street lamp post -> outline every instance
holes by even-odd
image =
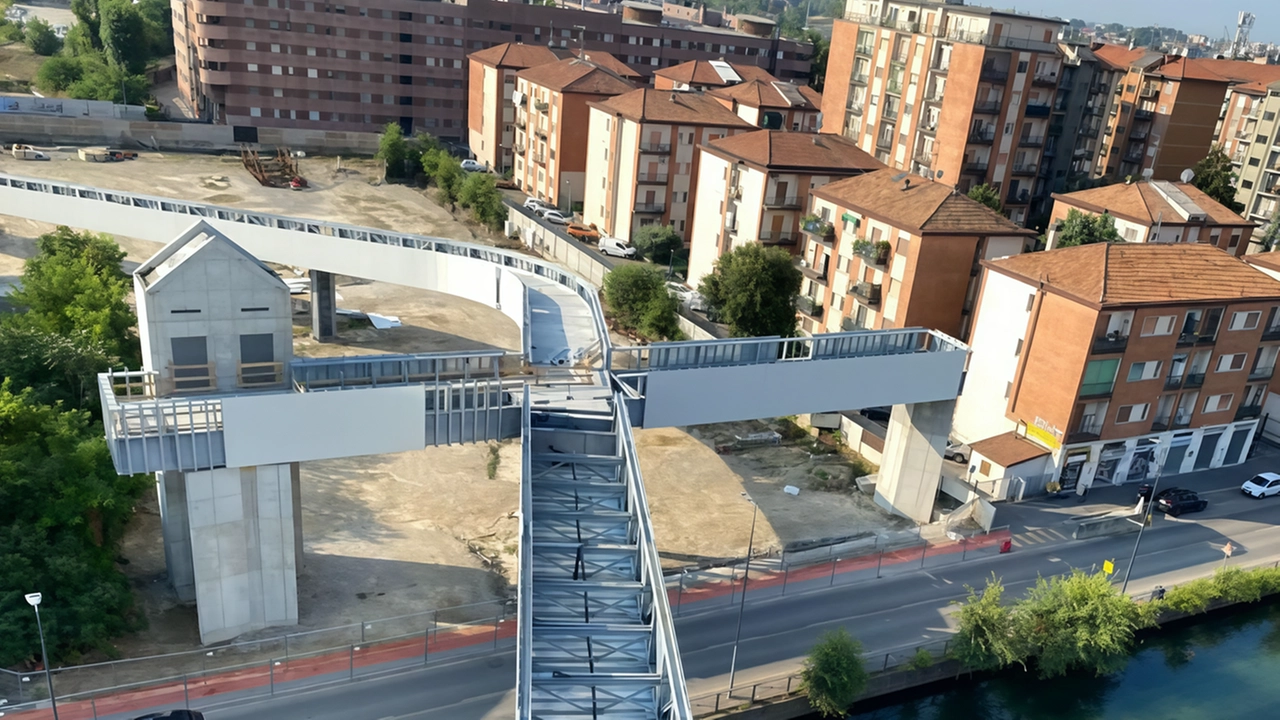
[[[1126,592],[1131,573],[1145,528],[1148,520],[1152,515],[1152,506],[1155,502],[1158,490],[1158,485],[1164,469],[1164,461],[1168,457],[1159,457],[1160,449],[1158,445],[1152,451],[1152,457],[1159,462],[1153,482],[1150,497],[1143,503],[1143,512],[1139,530],[1125,574],[1121,590],[1123,596]]]
[[[730,671],[729,683],[731,692],[734,686],[734,681],[736,670],[736,662],[742,627],[750,565],[753,550],[754,534],[758,512],[758,506],[744,491],[743,496],[753,507],[753,512],[747,557],[744,569],[743,589],[742,590]]]
[[[25,594],[25,600],[33,607],[36,616],[41,645],[42,659],[44,665],[48,690],[54,719],[58,720],[56,701],[51,675],[49,658],[47,653],[39,611],[39,605],[42,599],[41,592]]]

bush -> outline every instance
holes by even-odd
[[[919,648],[908,663],[908,667],[913,670],[922,670],[931,667],[934,663],[934,659],[931,653],[927,650],[923,648]]]
[[[757,337],[770,336],[793,337],[797,334],[795,296],[800,289],[802,275],[787,250],[752,243],[737,248],[719,257],[713,272],[702,279],[699,290],[708,303],[727,322],[734,337]]]
[[[1214,574],[1213,581],[1217,586],[1219,599],[1231,603],[1247,603],[1259,601],[1263,595],[1262,582],[1262,575],[1257,571],[1248,571],[1235,567],[1223,567]]]
[[[641,257],[646,258],[655,263],[665,265],[670,263],[674,254],[683,247],[683,240],[673,227],[666,225],[655,225],[642,226],[632,235],[632,243]]]
[[[27,22],[22,30],[27,44],[35,54],[43,56],[52,56],[61,49],[63,42],[54,32],[51,26],[44,20],[38,17]]]
[[[680,337],[676,318],[678,303],[667,291],[660,271],[654,267],[636,264],[628,264],[617,267],[604,277],[604,288],[605,298],[618,324],[625,329],[631,330],[650,340]]]
[[[54,56],[45,61],[40,67],[37,73],[36,84],[39,89],[47,93],[60,93],[65,91],[81,78],[84,69],[77,58],[62,56]]]
[[[495,231],[500,229],[507,217],[507,209],[502,200],[502,194],[498,189],[493,175],[486,173],[468,173],[462,182],[458,194],[458,202],[463,208],[471,208],[473,219]]]
[[[1168,589],[1164,597],[1160,602],[1162,607],[1179,613],[1194,614],[1201,612],[1206,609],[1208,605],[1219,597],[1219,589],[1213,578],[1200,578]]]
[[[69,96],[77,99],[100,100],[133,105],[143,105],[150,93],[149,83],[144,76],[129,74],[118,66],[105,62],[100,54],[80,57],[82,72],[81,77],[70,85],[66,91]]]
[[[957,615],[958,623],[955,638],[951,645],[952,655],[966,667],[975,670],[996,670],[1015,663],[1025,666],[1026,658],[1025,645],[1017,641],[1013,632],[1011,608],[1002,603],[1003,585],[993,573],[980,595],[974,588],[967,586],[968,598],[961,605]]]
[[[861,644],[842,627],[824,634],[810,651],[801,673],[802,685],[813,708],[825,716],[842,717],[866,688],[869,675],[864,665]]]

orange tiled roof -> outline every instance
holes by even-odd
[[[1233,89],[1243,90],[1256,94],[1265,94],[1268,84],[1280,81],[1280,66],[1274,65],[1265,65],[1244,61],[1221,59],[1196,59],[1197,63],[1220,76],[1227,78],[1236,84]]]
[[[1013,256],[982,263],[991,269],[1057,290],[1092,305],[1122,305],[1173,304],[1251,299],[1280,299],[1280,282],[1222,250],[1208,244],[1139,244],[1122,242],[1092,244]]]
[[[750,80],[736,85],[712,89],[707,92],[718,97],[733,100],[748,107],[769,108],[791,108],[818,109],[821,105],[821,94],[809,86],[798,86],[792,85],[804,101],[804,104],[793,105],[776,86],[783,81],[768,82],[757,80]]]
[[[520,71],[517,76],[531,83],[556,91],[588,94],[613,95],[624,93],[635,88],[631,83],[612,72],[591,62],[576,58],[568,58],[557,62],[545,64]]]
[[[956,193],[952,187],[917,176],[899,177],[903,174],[893,169],[883,169],[833,182],[811,192],[844,208],[849,208],[880,219],[902,229],[914,229],[923,233],[944,233],[990,235],[1036,235],[1034,231],[1022,228],[1000,214],[962,194]]]
[[[1109,44],[1100,44],[1096,47],[1092,47],[1092,51],[1096,57],[1112,69],[1128,69],[1132,63],[1150,52],[1147,48],[1138,47],[1131,49],[1121,45]]]
[[[594,103],[591,106],[636,122],[645,122],[718,126],[747,128],[753,126],[715,100],[701,93],[641,88]]]
[[[702,146],[716,153],[746,162],[767,170],[787,170],[846,175],[881,169],[884,165],[846,138],[837,135],[800,133],[777,130],[759,130],[721,138]]]
[[[612,72],[620,77],[632,80],[642,78],[643,76],[608,52],[596,50],[573,49],[571,52],[573,56],[584,59]]]
[[[494,67],[524,69],[558,61],[558,56],[545,46],[539,45],[528,45],[521,43],[503,43],[469,54],[469,58]]]
[[[1218,74],[1203,64],[1197,59],[1190,59],[1179,57],[1164,63],[1151,74],[1173,79],[1202,80],[1227,83],[1229,79]]]
[[[1270,251],[1245,256],[1245,262],[1275,271],[1280,271],[1280,251]]]
[[[727,86],[726,82],[707,60],[692,60],[667,68],[656,70],[654,75],[682,83],[703,86]],[[733,63],[727,63],[745,82],[752,80],[770,82],[777,79],[765,70],[756,66]]]
[[[1176,209],[1148,182],[1136,182],[1097,187],[1064,194],[1053,194],[1054,200],[1098,214],[1105,212],[1149,227],[1159,221],[1169,224],[1178,224],[1182,220]],[[1249,226],[1254,225],[1204,193],[1190,183],[1170,183],[1180,190],[1206,214],[1211,224]]]

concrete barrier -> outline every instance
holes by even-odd
[[[1072,535],[1073,539],[1086,539],[1103,536],[1125,534],[1138,532],[1141,527],[1140,514],[1126,514],[1121,516],[1112,515],[1091,519],[1084,520],[1079,523]]]

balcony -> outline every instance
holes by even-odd
[[[1046,86],[1056,86],[1058,81],[1056,74],[1035,74],[1032,79],[1032,83],[1035,85]]]
[[[1047,130],[1047,134],[1050,136],[1061,136],[1064,131],[1064,123],[1060,121],[1057,121],[1050,124]]]
[[[535,101],[534,106],[535,110],[545,113],[549,107],[549,103],[544,101]]]
[[[985,175],[988,170],[988,163],[984,162],[969,162],[964,165],[963,172],[968,173]]]
[[[860,116],[864,113],[864,103],[860,101],[851,101],[847,106],[847,110],[852,114]]]
[[[891,62],[899,64],[906,64],[908,60],[909,54],[906,52],[899,52],[895,51],[892,55],[892,59]]]
[[[1161,432],[1166,431],[1170,428],[1171,416],[1165,416],[1165,417],[1154,419],[1151,428],[1152,432]]]
[[[891,244],[887,241],[874,242],[866,240],[856,240],[852,247],[854,254],[864,259],[869,264],[877,266],[886,266],[891,254]]]
[[[901,94],[902,90],[902,81],[892,79],[887,82],[886,91],[895,94]]]
[[[887,150],[893,148],[894,144],[894,139],[892,135],[886,136],[881,136],[877,137],[876,146],[878,148]]]
[[[1099,354],[1122,353],[1126,349],[1128,336],[1113,332],[1103,336],[1096,337],[1092,346],[1092,354]]]
[[[766,245],[789,246],[795,245],[799,238],[799,234],[794,232],[772,231],[764,231],[759,234],[759,239],[762,244]]]
[[[1164,384],[1164,390],[1175,390],[1180,389],[1183,383],[1184,377],[1183,375],[1177,375],[1175,376],[1171,375],[1166,377]]]
[[[1139,109],[1134,111],[1134,119],[1139,121],[1146,120],[1153,120],[1155,112],[1151,110]]]
[[[1052,108],[1047,104],[1036,104],[1028,103],[1026,107],[1025,114],[1026,117],[1049,117]]]
[[[1067,434],[1066,443],[1072,443],[1096,441],[1100,438],[1100,434],[1102,427],[1102,422],[1089,420],[1088,422],[1082,422],[1076,431]]]
[[[950,60],[939,57],[931,64],[930,69],[939,73],[945,73],[949,70]]]
[[[896,108],[886,107],[883,112],[883,119],[887,121],[894,122],[898,120],[900,116],[899,112]]]
[[[847,316],[842,318],[840,326],[842,332],[852,332],[865,329],[857,325],[857,324],[853,318]]]
[[[931,121],[925,121],[921,123],[918,129],[922,132],[931,135],[936,134],[937,127],[937,123],[936,119]]]
[[[980,72],[980,79],[993,82],[1003,83],[1007,81],[1009,73],[1007,68],[1003,69],[992,67],[983,67]]]
[[[540,164],[545,164],[545,153],[541,152],[535,152],[532,156],[533,162]]]
[[[1129,136],[1130,139],[1136,141],[1145,141],[1149,134],[1147,130],[1143,129],[1138,129],[1136,127],[1130,131]]]
[[[764,202],[764,207],[774,209],[798,209],[803,207],[805,196],[774,196],[776,197],[766,198]]]
[[[1001,107],[1001,100],[995,100],[993,101],[983,101],[975,103],[974,112],[980,114],[998,114]]]
[[[1270,365],[1256,368],[1248,374],[1248,381],[1268,380],[1274,375],[1274,365]]]
[[[526,128],[527,123],[525,118],[522,113],[515,119],[515,123],[516,127],[522,129]]]
[[[637,203],[634,207],[634,212],[640,214],[662,214],[666,210],[665,203]]]
[[[870,76],[866,73],[859,73],[855,72],[851,77],[850,82],[854,84],[866,86]]]
[[[1144,154],[1142,149],[1135,151],[1131,150],[1126,152],[1122,158],[1122,162],[1129,163],[1141,163]]]
[[[1099,133],[1099,128],[1095,126],[1084,126],[1079,128],[1078,132],[1080,136],[1090,138],[1096,138]]]
[[[913,160],[917,163],[927,168],[931,167],[933,160],[933,153],[920,151],[913,156]]]
[[[1020,189],[1015,191],[1011,191],[1006,198],[1006,205],[1025,205],[1029,204],[1030,198],[1030,192],[1026,189]]]
[[[513,149],[516,155],[522,155],[525,153],[526,147],[523,143],[518,142],[513,145]]]
[[[1189,427],[1191,422],[1191,414],[1186,414],[1184,415],[1179,415],[1174,418],[1171,424],[1172,429],[1180,429]]]
[[[1015,164],[1012,167],[1012,174],[1016,176],[1034,176],[1038,170],[1038,164]]]
[[[547,129],[539,127],[534,129],[534,133],[536,136],[545,140],[548,136]]]
[[[640,152],[644,153],[659,154],[666,154],[670,152],[671,148],[671,144],[641,143],[640,148]]]
[[[800,294],[796,299],[796,309],[802,314],[815,319],[821,319],[824,309],[823,305],[814,299]]]
[[[1190,373],[1186,375],[1186,379],[1184,385],[1187,388],[1198,388],[1202,386],[1205,378],[1205,372],[1201,372],[1199,373]]]
[[[1085,383],[1080,386],[1079,398],[1100,398],[1109,397],[1112,393],[1114,385],[1114,381],[1108,381],[1096,383]]]
[[[995,132],[995,128],[985,128],[970,131],[968,138],[969,142],[981,144],[990,144],[994,140]]]
[[[1261,341],[1273,341],[1280,340],[1280,325],[1266,328],[1261,337]]]
[[[1153,98],[1159,95],[1159,88],[1155,85],[1149,84],[1142,87],[1140,93],[1140,97],[1145,98]]]
[[[828,269],[828,264],[824,261],[821,267],[817,268],[809,267],[802,261],[799,266],[801,273],[807,278],[815,283],[825,286],[828,285],[827,273]]]
[[[641,173],[637,175],[637,183],[642,184],[660,184],[665,185],[668,181],[668,174],[664,173]]]
[[[834,227],[832,223],[824,221],[820,219],[809,219],[802,222],[801,228],[802,232],[815,237],[821,240],[828,240],[834,237]]]
[[[1044,143],[1044,135],[1024,135],[1019,138],[1018,144],[1023,147],[1041,147]]]
[[[853,295],[861,299],[869,306],[878,306],[881,301],[881,292],[882,288],[881,284],[870,283],[866,282],[859,282],[851,286],[850,290]]]
[[[1256,418],[1260,416],[1262,411],[1262,404],[1255,404],[1253,405],[1242,405],[1238,407],[1235,415],[1234,420],[1238,421],[1248,419]]]
[[[855,52],[859,54],[866,55],[874,55],[875,50],[874,48],[874,44],[869,45],[859,44],[855,48]]]

